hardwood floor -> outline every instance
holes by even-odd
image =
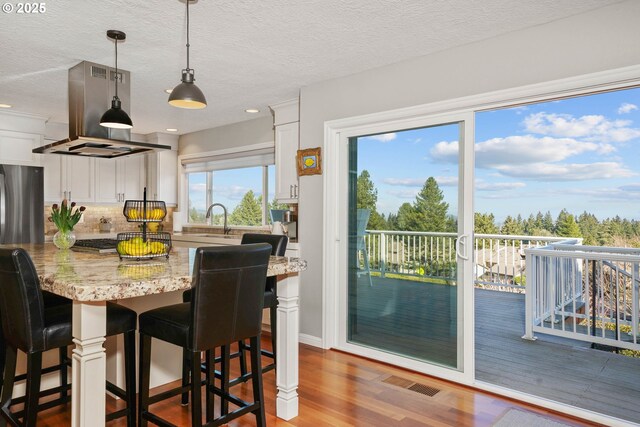
[[[327,351],[304,345],[300,346],[300,415],[289,422],[275,418],[275,373],[272,371],[264,375],[267,422],[269,426],[399,426],[403,427],[424,426],[442,427],[447,426],[490,426],[510,408],[518,408],[537,413],[572,426],[590,426],[595,425],[568,418],[534,407],[444,381],[336,351]],[[188,407],[181,407],[178,396],[151,407],[157,414],[180,426],[190,425]],[[70,425],[70,406],[42,411],[37,425],[42,427],[65,426]],[[439,390],[433,397],[404,388],[414,382]],[[229,424],[233,426],[255,426],[255,418],[249,415]],[[250,398],[251,386],[244,384],[234,388],[234,392],[242,397]],[[111,410],[122,405],[108,398],[107,409]],[[125,420],[121,419],[107,424],[111,426],[126,426]],[[263,338],[264,345],[268,346],[268,336]]]

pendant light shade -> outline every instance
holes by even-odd
[[[109,38],[115,41],[115,94],[112,101],[111,108],[104,113],[100,120],[100,125],[108,128],[125,129],[129,129],[133,127],[132,121],[126,112],[121,107],[121,102],[118,96],[118,81],[120,78],[118,71],[117,54],[117,45],[119,40],[126,40],[126,35],[124,32],[116,30],[108,30],[107,35]]]
[[[189,39],[189,4],[191,0],[186,0],[187,35],[187,68],[182,70],[182,74],[181,83],[176,86],[171,93],[168,100],[169,104],[176,107],[188,109],[198,109],[205,108],[207,105],[206,99],[203,93],[195,84],[194,70],[189,68],[189,50],[190,46]]]

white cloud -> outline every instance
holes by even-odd
[[[426,182],[427,178],[387,178],[382,181],[388,185],[394,186],[417,187],[422,188]],[[458,177],[454,176],[436,176],[435,179],[439,186],[456,186],[458,183]]]
[[[443,186],[447,187],[456,186],[458,185],[458,177],[456,176],[437,176],[435,177],[434,177],[439,186]]]
[[[206,191],[206,184],[204,183],[193,183],[189,184],[189,191],[192,192],[201,193]]]
[[[478,191],[494,192],[495,191],[511,190],[525,187],[527,184],[520,182],[511,182],[491,183],[479,181],[476,181],[475,185],[475,189]]]
[[[526,165],[503,165],[496,167],[502,174],[507,176],[545,182],[558,181],[577,181],[599,179],[627,178],[638,174],[628,169],[624,165],[614,162],[597,162],[588,164],[550,164],[542,163]]]
[[[385,133],[387,134],[383,134],[370,136],[364,137],[367,139],[371,139],[382,142],[388,142],[393,140],[397,137],[396,133]]]
[[[557,114],[541,112],[527,116],[523,122],[527,131],[539,134],[557,137],[582,138],[587,141],[602,142],[624,142],[635,138],[640,137],[640,129],[630,127],[632,121],[626,120],[609,120],[601,115],[587,115],[577,118],[568,114]]]
[[[634,104],[628,103],[624,103],[617,109],[618,114],[625,114],[629,113],[634,110],[638,110],[638,107]]]
[[[393,190],[387,191],[387,194],[403,199],[415,199],[419,191],[418,189],[413,189],[415,190]]]
[[[241,200],[248,191],[252,189],[249,188],[235,185],[222,187],[216,187],[214,184],[214,194],[232,200]]]
[[[394,186],[422,187],[424,185],[425,179],[421,178],[386,178],[382,181],[386,184]]]
[[[530,135],[523,136],[510,136],[503,138],[494,138],[480,142],[475,145],[476,166],[480,168],[493,168],[503,165],[525,164],[562,161],[572,156],[588,152],[599,152],[602,146],[591,142],[581,142],[571,138],[538,137]],[[453,163],[458,163],[458,141],[449,142],[443,141],[436,144],[429,154],[435,160]]]
[[[623,187],[619,187],[615,188],[600,188],[578,189],[558,189],[549,191],[546,196],[552,195],[555,196],[562,196],[566,197],[567,195],[578,196],[582,198],[589,198],[596,199],[600,201],[604,200],[621,202],[633,200],[633,201],[640,200],[640,192],[629,192]]]

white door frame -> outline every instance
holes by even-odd
[[[327,123],[325,130],[326,141],[324,151],[326,170],[324,174],[325,188],[324,197],[325,215],[324,298],[323,305],[325,309],[323,331],[325,348],[335,348],[461,383],[472,384],[474,380],[474,340],[473,259],[473,199],[474,113],[470,110],[450,113],[414,115],[410,117],[394,117],[398,112],[390,112],[388,117],[368,116]],[[461,326],[462,338],[458,342],[458,365],[461,371],[399,356],[393,354],[348,343],[346,339],[346,329],[340,325],[346,325],[347,301],[346,285],[347,277],[348,189],[348,138],[369,134],[384,133],[416,128],[449,124],[461,122],[461,139],[464,143],[459,145],[458,228],[458,283],[457,324]]]

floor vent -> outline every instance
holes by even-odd
[[[423,384],[417,383],[416,383],[411,386],[408,389],[421,394],[429,396],[435,396],[440,390],[436,388],[428,386]]]
[[[440,390],[436,388],[422,384],[413,382],[413,381],[400,377],[392,375],[384,379],[383,382],[403,388],[425,395],[430,396],[435,396]]]

